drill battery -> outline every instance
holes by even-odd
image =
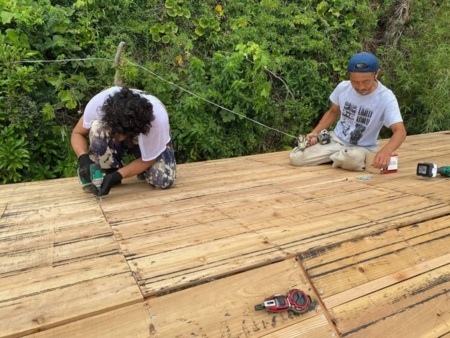
[[[328,144],[331,142],[331,138],[329,133],[327,129],[323,129],[317,136],[318,140],[319,143],[323,145]]]
[[[438,167],[438,165],[434,163],[418,163],[416,173],[418,176],[427,177],[436,177],[438,173],[442,176],[446,177],[450,177],[450,166],[446,166]]]

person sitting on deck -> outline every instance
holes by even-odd
[[[368,152],[376,152],[373,161],[370,165],[378,169],[385,168],[389,165],[392,153],[402,144],[406,137],[406,132],[397,100],[394,94],[377,79],[380,72],[378,60],[374,54],[362,52],[354,55],[349,61],[347,68],[349,80],[341,82],[330,95],[331,107],[323,116],[315,128],[306,137],[306,143],[311,146],[305,148],[295,147],[290,154],[290,163],[295,166],[307,166],[333,162],[333,167],[340,167],[348,170],[363,171],[366,165],[365,160]],[[387,144],[377,152],[378,146],[377,140],[381,129],[383,125],[391,129],[392,135]],[[318,145],[318,133],[329,128],[337,119],[338,121],[333,131],[330,132],[330,143]]]
[[[91,191],[100,196],[108,194],[113,186],[119,184],[123,178],[131,177],[135,175],[141,180],[146,180],[149,185],[163,189],[170,188],[174,183],[176,176],[176,161],[171,144],[170,128],[168,115],[164,105],[155,97],[139,90],[119,87],[111,87],[95,95],[88,103],[82,116],[74,128],[71,137],[71,145],[78,158],[80,181],[91,182],[90,166],[94,163],[99,163],[106,174],[98,191],[91,186],[86,190]],[[131,154],[135,159],[126,165],[123,161],[126,154]]]

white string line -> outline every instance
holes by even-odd
[[[166,83],[172,85],[181,90],[208,103],[228,112],[246,119],[254,123],[266,128],[277,132],[290,137],[297,139],[297,137],[293,135],[287,133],[280,130],[266,125],[258,121],[236,112],[213,102],[198,95],[172,82],[167,80],[153,72],[138,64],[132,62],[123,58],[120,58],[133,66],[141,69],[147,72],[153,76]],[[50,60],[31,60],[15,61],[12,63],[38,63],[42,62],[46,63],[59,62],[82,61],[105,61],[112,62],[115,60],[104,58],[79,58],[77,59],[72,59]]]
[[[70,59],[50,60],[21,60],[11,62],[13,63],[56,63],[61,62],[80,61],[99,61],[97,60],[103,61],[107,61],[111,62],[115,61],[113,59],[101,58],[76,58],[74,59]]]

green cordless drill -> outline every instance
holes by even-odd
[[[433,163],[418,163],[417,168],[417,174],[418,176],[429,177],[436,177],[438,173],[439,174],[445,177],[450,177],[450,166],[446,166],[440,167]]]
[[[103,173],[101,167],[99,163],[94,163],[89,165],[89,167],[91,182],[89,182],[81,177],[78,173],[78,175],[80,182],[83,186],[83,190],[91,191],[92,187],[92,185],[99,191],[101,187],[103,180]]]

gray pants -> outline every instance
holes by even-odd
[[[100,163],[101,167],[107,171],[118,169],[124,166],[124,157],[128,155],[132,157],[133,160],[141,157],[141,154],[137,138],[131,142],[119,141],[113,140],[110,136],[108,130],[102,122],[97,120],[93,122],[89,134],[90,145],[89,150],[90,158],[94,161]],[[174,184],[176,177],[176,161],[172,147],[168,145],[163,153],[159,155],[154,164],[138,177],[146,180],[148,184],[158,188],[164,189],[169,188]]]
[[[333,162],[333,167],[338,167],[349,170],[358,171],[364,171],[365,167],[365,160],[366,156],[370,151],[362,147],[345,145],[335,136],[334,132],[330,132],[331,142],[324,145],[320,144],[316,144],[305,149],[303,151],[296,146],[290,153],[290,161],[293,166],[310,166]]]

